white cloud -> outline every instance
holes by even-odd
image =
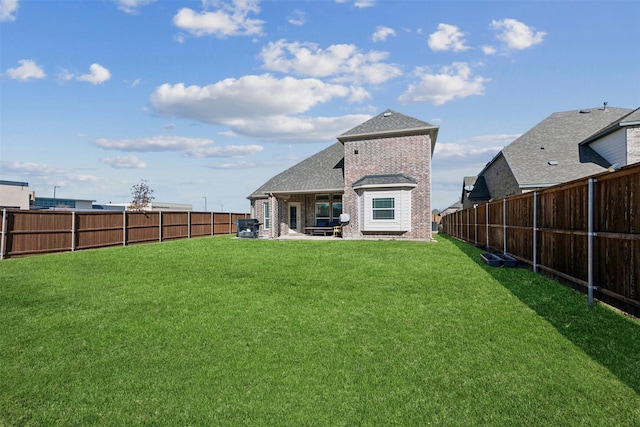
[[[289,23],[293,25],[300,26],[304,25],[306,21],[306,16],[304,12],[299,10],[296,10],[291,13],[291,15],[287,18]]]
[[[63,68],[57,73],[56,78],[59,82],[66,82],[71,80],[74,79],[75,75],[67,70]]]
[[[376,30],[372,36],[372,41],[377,42],[381,41],[385,41],[389,36],[395,36],[396,34],[395,30],[391,28],[383,26],[377,26]]]
[[[234,132],[257,139],[287,143],[298,143],[334,140],[340,134],[372,117],[368,115],[358,115],[354,114],[337,117],[293,117],[282,115],[262,119],[244,120],[239,119],[232,127]]]
[[[497,53],[497,51],[495,47],[487,45],[483,46],[482,45],[482,50],[485,55],[493,55]]]
[[[373,7],[375,4],[375,0],[357,0],[354,2],[354,6],[360,8]]]
[[[127,156],[123,157],[110,157],[102,158],[101,161],[106,164],[107,164],[116,169],[144,169],[147,167],[145,163],[137,158],[136,156]]]
[[[69,183],[86,182],[96,182],[100,179],[91,175],[79,175],[73,172],[51,166],[46,164],[30,162],[14,161],[8,161],[6,162],[1,162],[2,168],[5,172],[27,177],[36,177],[46,181],[54,181],[58,185],[68,185]]]
[[[388,57],[388,52],[376,51],[362,53],[353,44],[341,44],[331,45],[326,49],[322,49],[315,43],[288,42],[282,39],[275,42],[271,42],[263,48],[260,54],[265,69],[285,73],[291,73],[302,76],[319,77],[331,77],[337,82],[350,82],[378,84],[398,76],[402,73],[399,67],[382,62]]]
[[[145,5],[155,2],[157,0],[116,0],[117,4],[118,4],[118,8],[126,13],[134,14],[138,12],[139,8]]]
[[[345,98],[358,100],[367,99],[370,95],[366,91],[360,88],[325,83],[317,79],[298,79],[287,77],[280,79],[267,74],[247,76],[238,79],[226,79],[207,86],[186,86],[181,83],[175,85],[165,84],[157,88],[151,97],[150,102],[156,113],[162,116],[174,116],[187,118],[208,124],[228,126],[232,132],[225,132],[226,136],[246,135],[257,139],[279,141],[290,140],[303,142],[333,139],[337,135],[362,122],[362,116],[358,115],[338,117],[290,117],[306,112],[316,105],[328,102],[335,98]]]
[[[431,74],[425,69],[420,68],[416,70],[416,74],[419,78],[418,82],[411,84],[407,90],[397,100],[402,103],[429,102],[435,105],[440,105],[457,98],[463,98],[474,95],[480,95],[484,93],[484,84],[491,80],[480,76],[472,76],[471,69],[467,63],[461,62],[457,62],[447,67],[443,67],[439,74]]]
[[[90,66],[90,73],[82,75],[77,77],[77,80],[81,81],[85,81],[95,85],[101,84],[110,79],[111,75],[109,70],[98,64],[95,63]]]
[[[173,21],[174,25],[196,36],[201,36],[214,35],[218,37],[223,38],[230,36],[246,35],[258,35],[262,33],[262,28],[264,21],[248,18],[249,13],[259,13],[258,0],[235,0],[231,2],[219,2],[217,1],[209,2],[205,0],[202,5],[206,6],[210,5],[220,7],[214,11],[203,11],[198,13],[189,8],[183,8],[174,16]]]
[[[33,79],[41,79],[46,77],[44,70],[32,60],[26,59],[17,61],[21,65],[15,68],[10,68],[6,70],[6,73],[10,78],[18,80],[27,81]]]
[[[2,167],[6,172],[10,172],[15,173],[21,175],[28,175],[41,176],[49,174],[54,174],[61,171],[48,165],[44,164],[30,162],[14,161],[8,161],[6,162],[2,162]]]
[[[184,152],[186,155],[194,157],[243,157],[252,155],[263,150],[263,147],[259,145],[247,145],[245,146],[233,145],[221,147],[214,146],[215,142],[210,139],[173,136],[155,136],[155,137],[132,139],[96,139],[93,143],[102,148],[110,150],[116,150],[128,152]]]
[[[438,30],[429,36],[428,44],[431,49],[435,51],[447,51],[452,50],[456,52],[469,49],[469,47],[465,45],[464,34],[457,26],[441,23],[438,26]]]
[[[547,33],[542,31],[535,32],[534,28],[528,26],[521,22],[514,19],[504,19],[502,20],[493,20],[490,26],[491,28],[500,32],[497,36],[498,39],[506,44],[507,48],[513,50],[524,50],[542,42]]]
[[[19,0],[0,0],[0,22],[7,22],[14,21],[16,18],[15,14],[19,7]]]
[[[159,115],[185,117],[205,123],[230,125],[236,122],[238,118],[262,118],[288,114],[295,114],[307,111],[315,105],[327,102],[336,97],[346,97],[351,93],[348,87],[325,83],[317,79],[297,79],[290,77],[278,79],[268,74],[244,76],[238,79],[229,78],[207,86],[186,86],[181,83],[173,85],[165,84],[157,88],[151,96],[151,105]]]

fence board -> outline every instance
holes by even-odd
[[[593,283],[600,297],[633,314],[640,315],[640,164],[635,164],[614,172],[608,172],[546,189],[537,192],[537,240],[536,253],[537,267],[565,279],[569,278],[579,284],[589,283],[589,254],[588,250],[589,230],[588,218],[589,200],[588,188],[589,178],[593,179],[594,232]],[[507,252],[525,262],[533,263],[534,248],[533,193],[508,198],[506,204],[506,228]],[[477,207],[479,223],[488,217],[488,236],[478,228],[478,244],[489,250],[503,252],[504,233],[503,201],[495,201]],[[467,241],[466,228],[458,226],[460,218],[466,218],[468,210],[445,216],[442,220],[443,231],[457,238]]]
[[[242,218],[247,218],[249,214],[241,213],[182,212],[132,212],[110,211],[91,212],[87,211],[33,211],[4,209],[3,213],[4,223],[0,258],[55,252],[76,250],[195,237],[235,233],[235,220]]]

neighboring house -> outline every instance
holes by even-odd
[[[615,168],[626,166],[635,163],[640,162],[640,108],[621,118],[588,138],[580,143],[581,146],[589,147],[595,151],[610,163]]]
[[[463,209],[467,209],[492,198],[486,184],[485,177],[481,175],[482,176],[464,177],[463,184],[463,188],[460,202]]]
[[[440,213],[441,217],[443,217],[452,213],[454,213],[463,209],[463,205],[461,201],[459,200],[454,203],[442,211]]]
[[[7,208],[29,210],[30,202],[33,196],[33,192],[29,191],[29,184],[25,182],[10,181],[0,180],[0,208]]]
[[[432,154],[437,139],[438,127],[391,110],[387,110],[337,137],[338,142],[270,179],[249,196],[252,216],[261,222],[260,236],[274,238],[290,235],[298,235],[313,231],[319,227],[330,227],[339,224],[340,213],[350,214],[350,222],[342,228],[342,237],[354,239],[371,237],[380,238],[402,238],[424,240],[431,240],[431,175],[430,171]]]
[[[637,158],[638,128],[637,117],[631,117],[631,113],[637,114],[637,110],[609,107],[605,104],[603,108],[596,108],[553,113],[506,147],[492,159],[478,175],[476,183],[472,183],[469,177],[465,178],[463,185],[464,206],[469,207],[475,204],[541,189],[605,171],[614,164],[603,155],[611,145],[623,145],[621,135],[625,135],[625,144],[632,147],[630,158]],[[606,135],[611,135],[612,141],[598,142]]]

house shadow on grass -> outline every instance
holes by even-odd
[[[504,287],[551,324],[564,336],[581,349],[594,360],[605,367],[640,395],[640,321],[620,313],[600,303],[595,303],[593,309],[589,309],[586,296],[566,286],[524,268],[499,268],[487,266],[481,259],[480,254],[484,252],[472,245],[441,234],[439,238],[452,242],[456,247],[493,276]]]

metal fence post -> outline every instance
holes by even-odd
[[[0,259],[4,259],[5,249],[5,236],[7,235],[6,224],[6,218],[7,212],[6,208],[3,209],[2,220],[2,231],[0,237]]]
[[[72,215],[71,234],[71,252],[75,251],[75,240],[76,220],[76,212],[72,210]]]
[[[127,242],[127,214],[126,210],[124,211],[123,212],[123,246],[126,246]]]
[[[162,211],[159,211],[159,241],[162,242]]]
[[[189,211],[188,214],[188,222],[187,227],[188,225],[188,231],[187,238],[190,239],[191,237],[191,211]]]
[[[593,301],[594,281],[593,272],[594,268],[593,264],[594,256],[594,235],[595,237],[594,228],[594,179],[590,178],[588,181],[588,304],[589,308],[593,308]]]
[[[467,239],[466,239],[469,244],[470,241],[470,224],[469,213],[469,209],[466,210],[467,216]]]
[[[477,211],[477,204],[474,204],[474,219],[475,233],[474,240],[476,247],[478,243],[478,230]]]
[[[506,206],[507,200],[505,197],[503,200],[503,253],[507,254],[507,233],[506,214]]]
[[[537,222],[538,200],[538,193],[539,192],[535,191],[533,197],[533,273],[537,272],[537,237],[538,231]]]
[[[486,249],[489,250],[489,220],[490,204],[488,201],[485,206],[486,206],[485,210],[486,228]]]
[[[214,213],[212,210],[211,215],[211,236],[214,236]]]

